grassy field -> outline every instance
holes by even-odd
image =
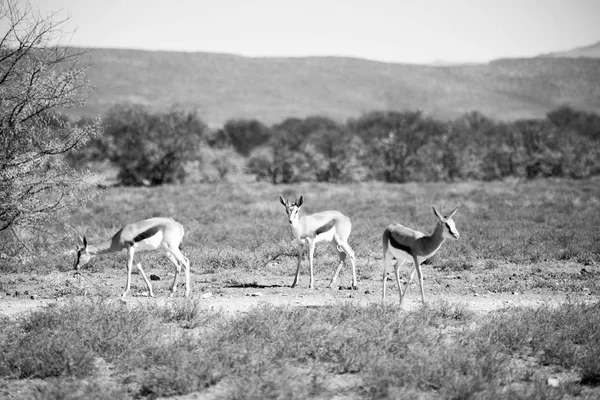
[[[534,399],[593,398],[600,396],[600,310],[598,304],[600,269],[600,186],[597,181],[542,180],[481,183],[388,185],[373,183],[339,186],[310,183],[277,187],[260,183],[110,189],[91,204],[68,217],[73,241],[58,249],[58,255],[27,263],[6,262],[2,265],[0,310],[38,301],[48,307],[30,307],[34,312],[4,313],[0,335],[0,398],[81,398],[92,399],[182,397],[197,398],[371,398]],[[81,281],[71,277],[73,255],[63,254],[74,247],[76,235],[83,234],[92,242],[110,237],[123,223],[153,216],[172,216],[186,227],[183,251],[192,263],[192,299],[166,298],[174,270],[165,257],[150,252],[142,259],[146,272],[162,278],[153,282],[157,299],[135,296],[118,301],[125,282],[124,254],[91,261]],[[430,233],[436,221],[430,206],[447,211],[460,204],[455,221],[462,238],[457,242],[447,243],[424,268],[427,306],[420,305],[417,285],[410,290],[406,307],[399,311],[394,281],[389,279],[387,301],[381,302],[381,235],[386,225],[394,221]],[[352,217],[353,231],[349,241],[357,255],[358,291],[346,290],[351,278],[350,268],[343,268],[337,289],[326,289],[336,258],[327,245],[318,246],[315,258],[316,288],[308,291],[307,266],[303,268],[298,288],[290,289],[296,262],[296,247],[292,245],[280,194],[286,197],[304,196],[306,213],[335,208]],[[134,276],[132,293],[146,290],[140,275]]]

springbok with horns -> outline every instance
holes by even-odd
[[[299,280],[300,268],[305,248],[308,247],[309,260],[310,282],[309,287],[311,290],[314,286],[313,258],[316,243],[325,241],[329,242],[338,255],[339,261],[329,286],[330,289],[335,282],[344,263],[349,255],[352,266],[352,288],[356,289],[357,285],[355,259],[355,255],[348,243],[348,239],[351,231],[351,223],[350,218],[338,211],[330,210],[300,217],[300,209],[303,203],[303,196],[293,203],[288,202],[280,195],[280,201],[284,206],[288,215],[288,219],[293,236],[300,246],[299,250],[296,274],[293,283],[290,287],[294,288]]]
[[[460,235],[452,218],[459,208],[457,206],[447,217],[443,217],[433,206],[434,213],[438,219],[434,232],[430,235],[426,235],[422,232],[416,231],[399,224],[391,224],[387,226],[383,234],[383,262],[384,266],[383,273],[383,292],[382,296],[385,300],[387,272],[391,265],[393,260],[397,260],[394,266],[395,279],[398,287],[401,306],[404,296],[408,291],[416,270],[418,275],[422,302],[425,303],[424,297],[423,278],[420,263],[432,256],[438,251],[446,238],[458,240]],[[413,267],[404,291],[404,293],[400,284],[399,273],[399,268],[407,261],[413,261]]]
[[[171,287],[171,296],[175,294],[178,279],[182,265],[185,270],[185,296],[189,298],[190,290],[190,265],[188,259],[181,253],[180,248],[184,233],[183,226],[171,218],[151,218],[125,225],[110,239],[96,245],[88,245],[87,239],[83,236],[83,247],[78,249],[74,267],[77,271],[94,257],[119,252],[126,248],[128,255],[126,288],[121,297],[126,296],[130,290],[132,268],[135,254],[142,251],[164,250],[168,259],[177,267],[173,283]],[[138,256],[136,265],[140,272],[149,290],[149,296],[154,297],[151,284],[143,270]]]

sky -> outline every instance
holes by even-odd
[[[348,56],[387,62],[410,63],[433,63],[485,62],[504,57],[527,57],[589,45],[600,41],[600,0],[313,0],[170,0],[29,0],[32,6],[45,15],[54,12],[70,18],[68,42],[71,46],[224,53],[258,57],[307,56]]]

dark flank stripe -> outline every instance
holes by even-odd
[[[409,254],[412,254],[410,253],[410,249],[409,247],[402,244],[401,244],[394,239],[393,234],[394,233],[390,233],[389,236],[389,240],[390,244],[393,248],[401,250]]]
[[[160,227],[156,226],[155,226],[137,235],[133,240],[134,244],[142,241],[153,236],[160,231]]]
[[[315,235],[319,235],[320,234],[328,231],[333,228],[335,224],[335,220],[331,220],[326,224],[322,226],[315,231]]]

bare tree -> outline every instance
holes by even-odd
[[[43,222],[56,217],[59,212],[84,202],[89,196],[96,177],[89,173],[76,172],[67,165],[65,158],[67,154],[101,132],[99,120],[89,124],[73,124],[58,112],[82,103],[93,88],[85,76],[86,66],[80,65],[82,55],[61,44],[69,18],[59,19],[57,13],[44,16],[32,8],[30,4],[11,0],[0,0],[0,232],[17,227],[43,231]]]

